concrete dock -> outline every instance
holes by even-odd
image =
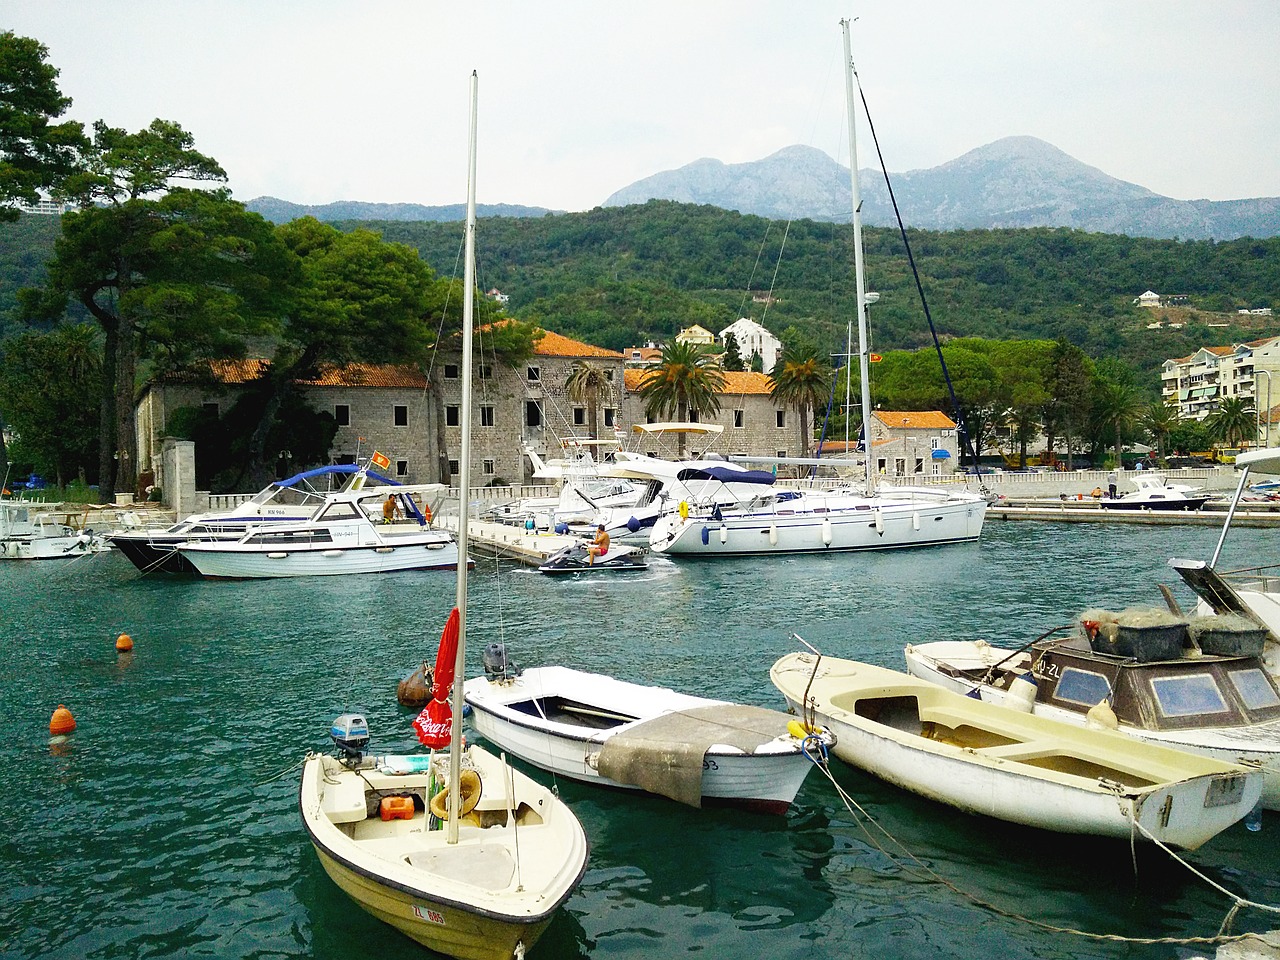
[[[1195,511],[1106,509],[1097,501],[1059,500],[1025,500],[1001,499],[989,507],[987,519],[1031,520],[1078,523],[1124,523],[1148,525],[1195,525],[1221,527],[1228,513],[1225,506],[1206,507]],[[1232,519],[1233,526],[1260,527],[1280,526],[1280,503],[1263,504],[1250,503],[1238,508]]]
[[[469,542],[469,554],[473,557],[482,556],[516,560],[529,566],[540,566],[551,554],[582,539],[577,537],[552,533],[539,533],[517,526],[471,519],[468,526]],[[457,532],[457,515],[449,515],[437,518],[437,525]]]

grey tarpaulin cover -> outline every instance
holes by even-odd
[[[599,754],[597,767],[600,774],[617,782],[632,785],[695,807],[700,807],[704,755],[712,745],[721,744],[736,747],[750,755],[759,746],[784,734],[790,717],[782,712],[751,706],[724,704],[700,707],[669,713],[637,725],[606,740]]]

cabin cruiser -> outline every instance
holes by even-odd
[[[59,509],[59,504],[0,498],[0,559],[66,559],[97,552],[108,546],[92,529],[77,523],[76,516],[71,510]]]
[[[1203,493],[1201,489],[1184,484],[1170,484],[1162,473],[1140,472],[1130,478],[1137,490],[1113,499],[1104,499],[1099,502],[1104,509],[1127,510],[1191,511],[1198,510],[1216,497],[1212,494]]]

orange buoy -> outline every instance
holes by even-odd
[[[131,638],[128,634],[122,633],[116,640],[115,645],[117,652],[130,652],[133,648],[133,642]]]
[[[57,736],[69,734],[75,730],[76,723],[71,713],[65,706],[60,704],[53,713],[49,725],[50,735]]]

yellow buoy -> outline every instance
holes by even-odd
[[[116,640],[115,645],[117,652],[130,652],[133,648],[133,642],[130,636],[125,633],[121,633]]]
[[[49,731],[52,736],[59,736],[68,734],[74,731],[76,727],[76,723],[72,714],[65,706],[60,704],[53,713],[49,725]]]

